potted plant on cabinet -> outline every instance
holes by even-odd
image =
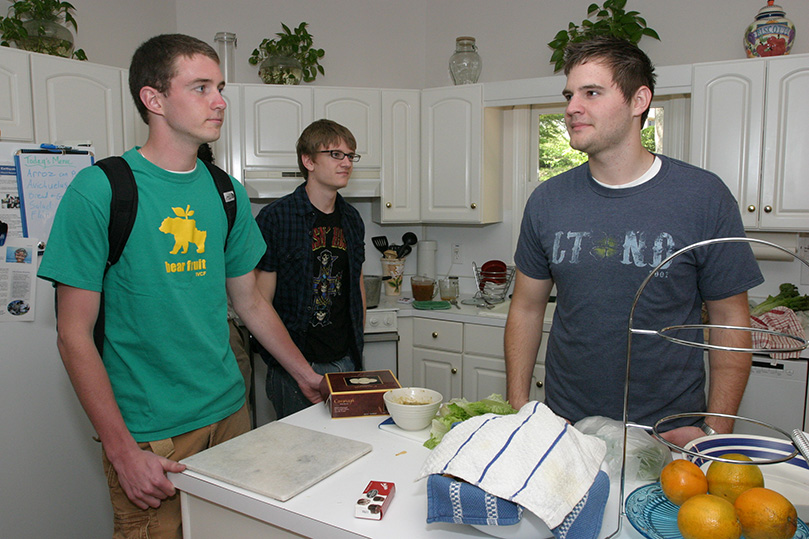
[[[318,62],[325,54],[324,50],[313,48],[313,38],[306,28],[308,23],[303,22],[293,30],[282,23],[283,32],[276,33],[277,39],[264,39],[248,60],[251,65],[259,65],[259,76],[266,84],[300,84],[301,81],[310,82],[314,81],[318,73],[324,74],[324,69]]]
[[[81,60],[88,60],[82,48],[74,51],[74,38],[67,25],[72,25],[77,32],[77,22],[72,13],[76,8],[68,2],[56,0],[19,0],[10,5],[7,17],[0,17],[0,31],[2,35],[0,45],[7,46],[13,41],[20,48],[25,50]]]
[[[548,45],[553,51],[550,62],[554,64],[554,71],[559,71],[564,66],[564,51],[568,44],[587,40],[593,37],[605,35],[625,39],[636,45],[644,35],[660,40],[659,36],[656,31],[648,27],[645,19],[641,17],[638,11],[625,11],[626,0],[605,0],[602,8],[594,3],[588,7],[587,16],[580,25],[570,22],[567,30],[560,30]],[[589,18],[595,15],[595,23]]]

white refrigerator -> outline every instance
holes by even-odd
[[[69,538],[108,537],[112,536],[112,514],[101,462],[101,446],[93,438],[95,433],[76,397],[57,351],[53,288],[49,282],[36,279],[33,321],[0,321],[0,462],[0,519],[3,538],[52,537]],[[30,145],[0,142],[0,165],[9,165],[16,150]],[[40,257],[35,254],[31,262],[38,265]]]

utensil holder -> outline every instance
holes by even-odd
[[[405,259],[387,258],[382,258],[381,260],[383,276],[390,276],[390,279],[383,281],[384,284],[385,294],[389,296],[400,296],[403,278]]]

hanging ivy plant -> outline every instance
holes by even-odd
[[[587,8],[587,17],[578,25],[570,21],[567,30],[560,30],[548,45],[553,51],[550,62],[554,64],[554,72],[562,69],[564,65],[564,52],[568,44],[585,41],[596,36],[609,36],[624,39],[636,45],[644,35],[660,40],[659,36],[656,31],[648,27],[645,19],[641,17],[638,11],[625,11],[626,0],[605,0],[603,6],[593,3]]]

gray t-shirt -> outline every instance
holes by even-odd
[[[630,309],[641,283],[666,257],[687,246],[711,238],[745,236],[736,201],[718,176],[688,164],[660,156],[663,164],[657,176],[638,186],[625,189],[608,189],[594,182],[586,164],[544,182],[531,195],[525,211],[514,261],[521,272],[534,279],[554,279],[557,301],[546,359],[546,402],[555,413],[572,421],[597,414],[621,420],[622,416]],[[660,269],[645,288],[635,309],[632,328],[656,330],[678,324],[700,324],[702,301],[723,299],[746,291],[764,281],[748,243],[724,243],[685,252]],[[675,344],[659,337],[634,334],[632,342],[629,420],[649,425],[669,414],[705,411],[703,349]],[[701,339],[701,331],[677,332],[677,337],[692,340]],[[663,430],[682,423],[668,423]]]

